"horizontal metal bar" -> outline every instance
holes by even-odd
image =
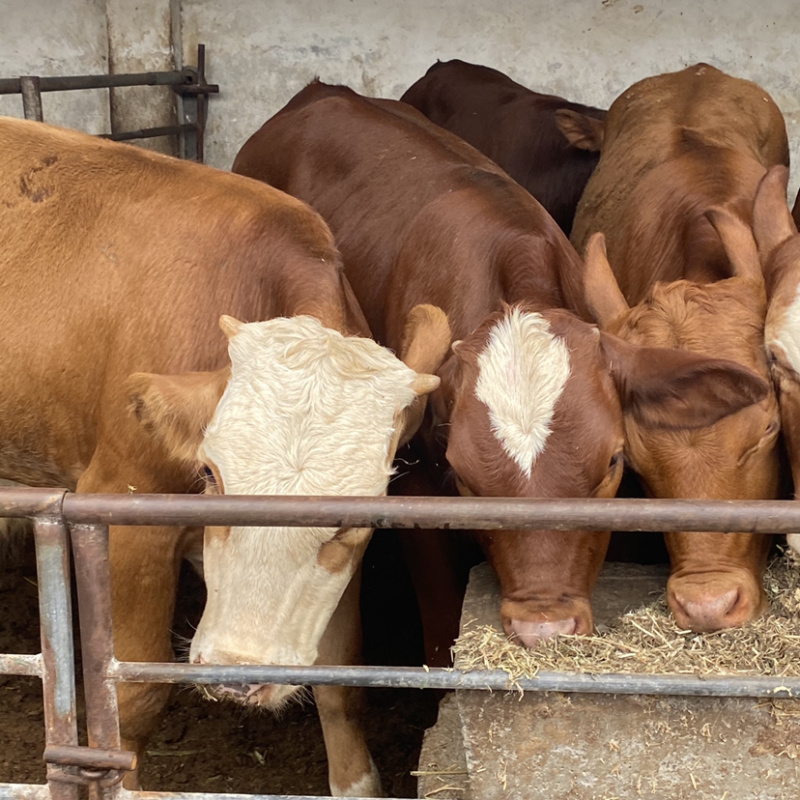
[[[197,130],[197,124],[179,124],[175,125],[149,128],[131,131],[108,134],[100,134],[98,138],[103,138],[115,141],[125,141],[137,139],[152,138],[183,133]]]
[[[48,785],[32,784],[22,784],[0,783],[0,797],[3,800],[50,800],[50,792]]]
[[[184,71],[172,71],[118,74],[48,77],[39,77],[39,88],[41,92],[52,91],[65,91],[91,89],[133,86],[161,85],[168,86],[179,86],[192,81],[191,74]],[[0,79],[0,94],[18,94],[22,90],[20,77],[9,79]]]
[[[541,672],[532,678],[511,679],[509,675],[501,670],[463,672],[455,669],[410,667],[261,666],[241,665],[226,666],[128,662],[115,662],[111,668],[111,677],[130,682],[155,682],[211,684],[252,684],[271,683],[293,685],[338,685],[387,688],[444,689],[549,691],[690,696],[800,697],[800,678],[749,676],[704,677],[691,675],[589,674],[558,672]]]
[[[42,677],[43,672],[42,659],[41,654],[32,655],[26,654],[0,654],[0,674],[26,676]]]
[[[800,503],[789,501],[732,501],[722,500],[478,498],[448,497],[348,497],[242,496],[166,494],[77,494],[65,493],[62,508],[65,520],[72,523],[130,525],[214,525],[430,528],[503,530],[511,529],[668,531],[672,530],[735,531],[758,533],[787,533],[800,531]],[[31,516],[39,511],[46,500],[51,503],[54,490],[13,488],[0,490],[0,517]]]
[[[266,497],[178,495],[103,495],[69,494],[64,497],[63,512],[68,522],[112,524],[218,525],[223,524],[401,528],[607,530],[663,531],[668,530],[737,531],[767,533],[800,531],[800,503],[764,501],[701,501],[697,500],[477,498],[433,497]]]
[[[217,798],[221,800],[341,800],[332,796],[282,795],[247,794],[227,793],[193,792],[127,791],[122,789],[117,796],[119,800],[209,800],[209,798]],[[365,797],[354,797],[349,800],[380,800],[379,798]]]
[[[130,771],[136,768],[138,759],[136,753],[119,750],[106,750],[83,746],[53,745],[45,748],[43,759],[47,763],[62,766],[75,766],[89,769],[108,770],[121,770]]]

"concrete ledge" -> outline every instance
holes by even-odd
[[[463,800],[631,800],[641,798],[676,800],[793,800],[800,795],[800,702],[788,700],[767,701],[747,698],[669,697],[548,693],[487,693],[459,690],[442,705],[439,724],[426,737],[422,761],[459,763],[452,749],[462,742],[468,777],[455,793],[431,793],[437,786],[429,775],[420,785],[419,797],[457,797]],[[604,568],[595,596],[598,624],[607,624],[615,616],[650,599],[651,592],[662,592],[667,575],[663,568],[611,564]],[[462,630],[475,624],[499,624],[499,596],[495,577],[486,564],[473,570],[462,616]],[[450,747],[442,758],[432,747]]]

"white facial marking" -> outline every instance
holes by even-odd
[[[800,374],[800,285],[798,287],[795,298],[784,314],[777,336],[772,342],[766,342],[770,346],[774,346],[785,353],[786,360],[796,374]]]
[[[570,371],[569,353],[565,342],[551,333],[549,323],[539,314],[515,308],[492,329],[488,345],[478,358],[480,372],[475,394],[488,408],[493,431],[507,453],[529,478],[535,460],[544,449],[549,433],[555,405],[562,392]]]
[[[231,378],[205,434],[200,456],[217,466],[226,494],[319,495],[384,495],[391,472],[395,413],[416,399],[411,386],[417,374],[373,340],[343,336],[307,316],[245,324],[230,341]],[[228,663],[314,663],[320,638],[352,574],[355,564],[332,573],[318,563],[319,548],[337,532],[329,528],[258,528],[232,527],[228,537],[205,536],[204,565],[209,600],[192,645],[191,656]]]

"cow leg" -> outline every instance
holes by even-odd
[[[115,658],[122,661],[145,661],[168,662],[173,660],[170,631],[173,617],[178,574],[181,530],[173,527],[123,527],[111,526],[109,554],[111,579],[111,604]],[[140,764],[147,743],[169,698],[170,685],[119,683],[117,690],[122,748],[138,753]],[[94,461],[78,482],[78,492],[118,492],[127,490],[127,483],[119,487]],[[139,789],[138,771],[126,774],[124,786],[129,789]],[[141,491],[154,491],[145,479],[134,483],[136,477],[127,472],[131,484]]]
[[[350,797],[383,796],[380,778],[367,746],[361,721],[364,692],[361,688],[336,686],[318,686],[313,689],[323,733],[329,766],[329,781],[332,797]],[[318,664],[333,665],[349,665],[359,663],[361,652],[361,625],[359,604],[361,573],[359,568],[348,586],[320,642]]]

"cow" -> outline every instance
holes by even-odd
[[[798,296],[800,288],[800,239],[797,223],[798,201],[794,206],[794,211],[790,214],[786,200],[788,170],[781,166],[772,166],[757,188],[753,210],[753,231],[767,287],[768,308],[765,326],[765,339],[771,371],[780,407],[782,432],[788,454],[794,485],[794,496],[797,500],[800,493],[800,316],[798,312]],[[796,552],[800,553],[800,534],[787,534],[787,541]]]
[[[377,340],[391,348],[400,346],[407,310],[422,302],[435,304],[447,314],[454,340],[450,354],[438,371],[442,385],[431,395],[424,427],[424,461],[439,478],[449,468],[460,495],[487,497],[614,497],[623,470],[622,408],[646,424],[692,431],[765,397],[767,383],[746,368],[724,360],[671,350],[641,348],[599,331],[567,309],[585,314],[581,260],[543,206],[487,158],[404,103],[362,97],[346,87],[313,82],[305,87],[242,145],[232,170],[267,182],[310,203],[329,223],[344,259],[346,273]],[[516,530],[476,534],[500,579],[502,624],[508,636],[526,646],[558,633],[583,634],[593,631],[590,595],[608,545],[609,533]],[[679,391],[703,412],[687,416],[674,398]],[[444,577],[435,574],[426,585],[433,592]]]
[[[749,226],[755,189],[768,166],[788,162],[788,146],[782,114],[765,91],[751,82],[734,78],[704,63],[680,71],[649,77],[633,85],[613,102],[603,125],[590,118],[566,120],[565,134],[580,137],[584,145],[592,135],[601,157],[579,205],[571,239],[579,250],[587,246],[587,285],[594,296],[587,300],[600,327],[634,343],[677,347],[727,357],[769,379],[763,340],[766,299],[763,279]],[[665,430],[646,430],[628,414],[626,418],[627,457],[651,496],[671,498],[771,499],[779,495],[778,441],[780,422],[777,401],[772,390],[762,400],[696,434]],[[760,614],[767,607],[761,580],[771,537],[739,533],[674,533],[665,536],[673,565],[668,585],[668,603],[679,626],[699,632],[738,626]]]
[[[5,243],[0,255],[1,310],[0,475],[36,486],[58,485],[80,492],[190,492],[204,482],[210,492],[379,495],[386,492],[395,446],[421,419],[421,402],[440,380],[433,375],[451,340],[443,313],[429,306],[409,313],[401,360],[368,337],[368,326],[343,275],[341,259],[326,223],[305,204],[257,181],[32,121],[0,120],[0,221]],[[208,527],[204,536],[204,568],[210,596],[191,649],[196,661],[227,664],[348,663],[358,656],[358,565],[371,531],[352,528],[257,529]],[[178,561],[195,536],[177,528],[110,528],[110,558],[115,656],[124,661],[168,661]],[[331,790],[339,796],[380,793],[379,781],[354,714],[353,698],[346,688],[316,692],[328,750]],[[124,684],[118,690],[123,746],[141,754],[168,692],[167,686]],[[287,686],[219,687],[218,692],[248,704],[277,709],[293,690]],[[135,773],[125,783],[137,786]]]
[[[412,105],[432,121],[460,137],[494,161],[538,200],[569,237],[577,204],[598,159],[598,153],[585,149],[579,139],[568,143],[557,124],[559,117],[576,113],[603,120],[606,112],[601,109],[574,103],[557,96],[534,92],[495,69],[454,59],[446,62],[438,61],[402,95],[401,101]]]

